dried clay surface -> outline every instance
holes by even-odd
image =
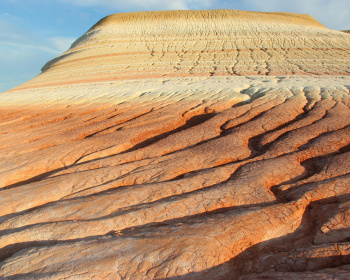
[[[0,96],[0,279],[242,279],[350,279],[350,94],[349,57],[350,35],[327,29],[309,16],[280,13],[261,13],[219,10],[136,13],[113,15],[102,20],[76,41],[66,53],[45,65],[42,75]]]

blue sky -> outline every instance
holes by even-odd
[[[125,12],[155,10],[189,9],[232,9],[258,11],[277,11],[301,13],[309,14],[329,28],[337,30],[350,29],[350,0],[212,0],[76,0],[0,0],[0,92],[7,90],[24,82],[39,74],[42,66],[49,60],[59,55],[68,49],[73,41],[84,33],[101,18],[107,15],[120,12]]]

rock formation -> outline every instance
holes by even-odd
[[[340,279],[349,279],[350,269],[350,34],[329,30],[307,15],[216,10],[211,11],[183,11],[116,14],[104,18],[74,43],[68,51],[45,65],[40,75],[18,87],[0,94],[0,279]]]

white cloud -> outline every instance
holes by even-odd
[[[7,90],[28,80],[39,74],[42,66],[49,60],[59,55],[68,49],[75,38],[69,37],[58,37],[42,38],[17,24],[5,15],[1,15],[0,18],[0,45],[0,92]]]
[[[9,13],[6,12],[1,15],[4,17],[6,17],[12,20],[19,21],[19,22],[23,22],[24,20],[23,18],[15,16]]]
[[[244,0],[246,6],[253,7],[257,10],[264,11],[270,11],[293,12],[297,13],[308,14],[312,16],[326,26],[326,27],[337,30],[348,29],[350,28],[350,0],[295,0],[291,1],[269,0],[262,1],[260,0]]]
[[[77,39],[74,37],[68,37],[56,36],[58,37],[53,37],[49,38],[46,40],[51,47],[56,50],[60,53],[67,51],[70,48],[71,44]]]
[[[176,0],[178,1],[170,0],[127,0],[129,1],[121,0],[103,0],[105,1],[97,0],[77,0],[73,1],[69,0],[57,0],[59,1],[81,6],[96,6],[103,7],[120,11],[130,11],[153,10],[181,10],[192,9],[196,8],[207,9],[215,6],[215,2],[219,2],[221,1],[207,0]]]
[[[0,30],[0,41],[2,46],[6,46],[10,49],[35,49],[50,53],[57,55],[69,49],[70,45],[73,43],[76,38],[75,37],[55,36],[56,37],[43,38],[19,25],[5,18],[0,16],[0,26],[2,27]],[[2,52],[0,54],[0,59],[4,56],[6,56],[6,53]]]
[[[7,90],[21,84],[26,81],[32,78],[36,75],[40,73],[41,67],[49,60],[57,56],[57,53],[51,52],[51,49],[36,47],[28,45],[6,43],[2,43],[0,46],[0,92]]]

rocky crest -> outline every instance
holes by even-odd
[[[77,40],[67,52],[46,64],[38,77],[10,91],[0,94],[0,279],[316,279],[349,279],[350,273],[350,67],[350,36],[345,33],[329,30],[307,15],[216,10],[212,11],[183,11],[116,14],[103,19]]]
[[[285,13],[264,13],[229,10],[215,10],[213,11],[172,11],[117,14],[104,18],[74,43],[66,53],[49,62],[42,68],[43,73],[34,79],[24,84],[18,88],[33,88],[46,86],[116,80],[194,76],[234,76],[257,75],[318,75],[322,74],[339,75],[349,74],[349,62],[350,57],[349,36],[341,32],[329,30],[310,16]]]

